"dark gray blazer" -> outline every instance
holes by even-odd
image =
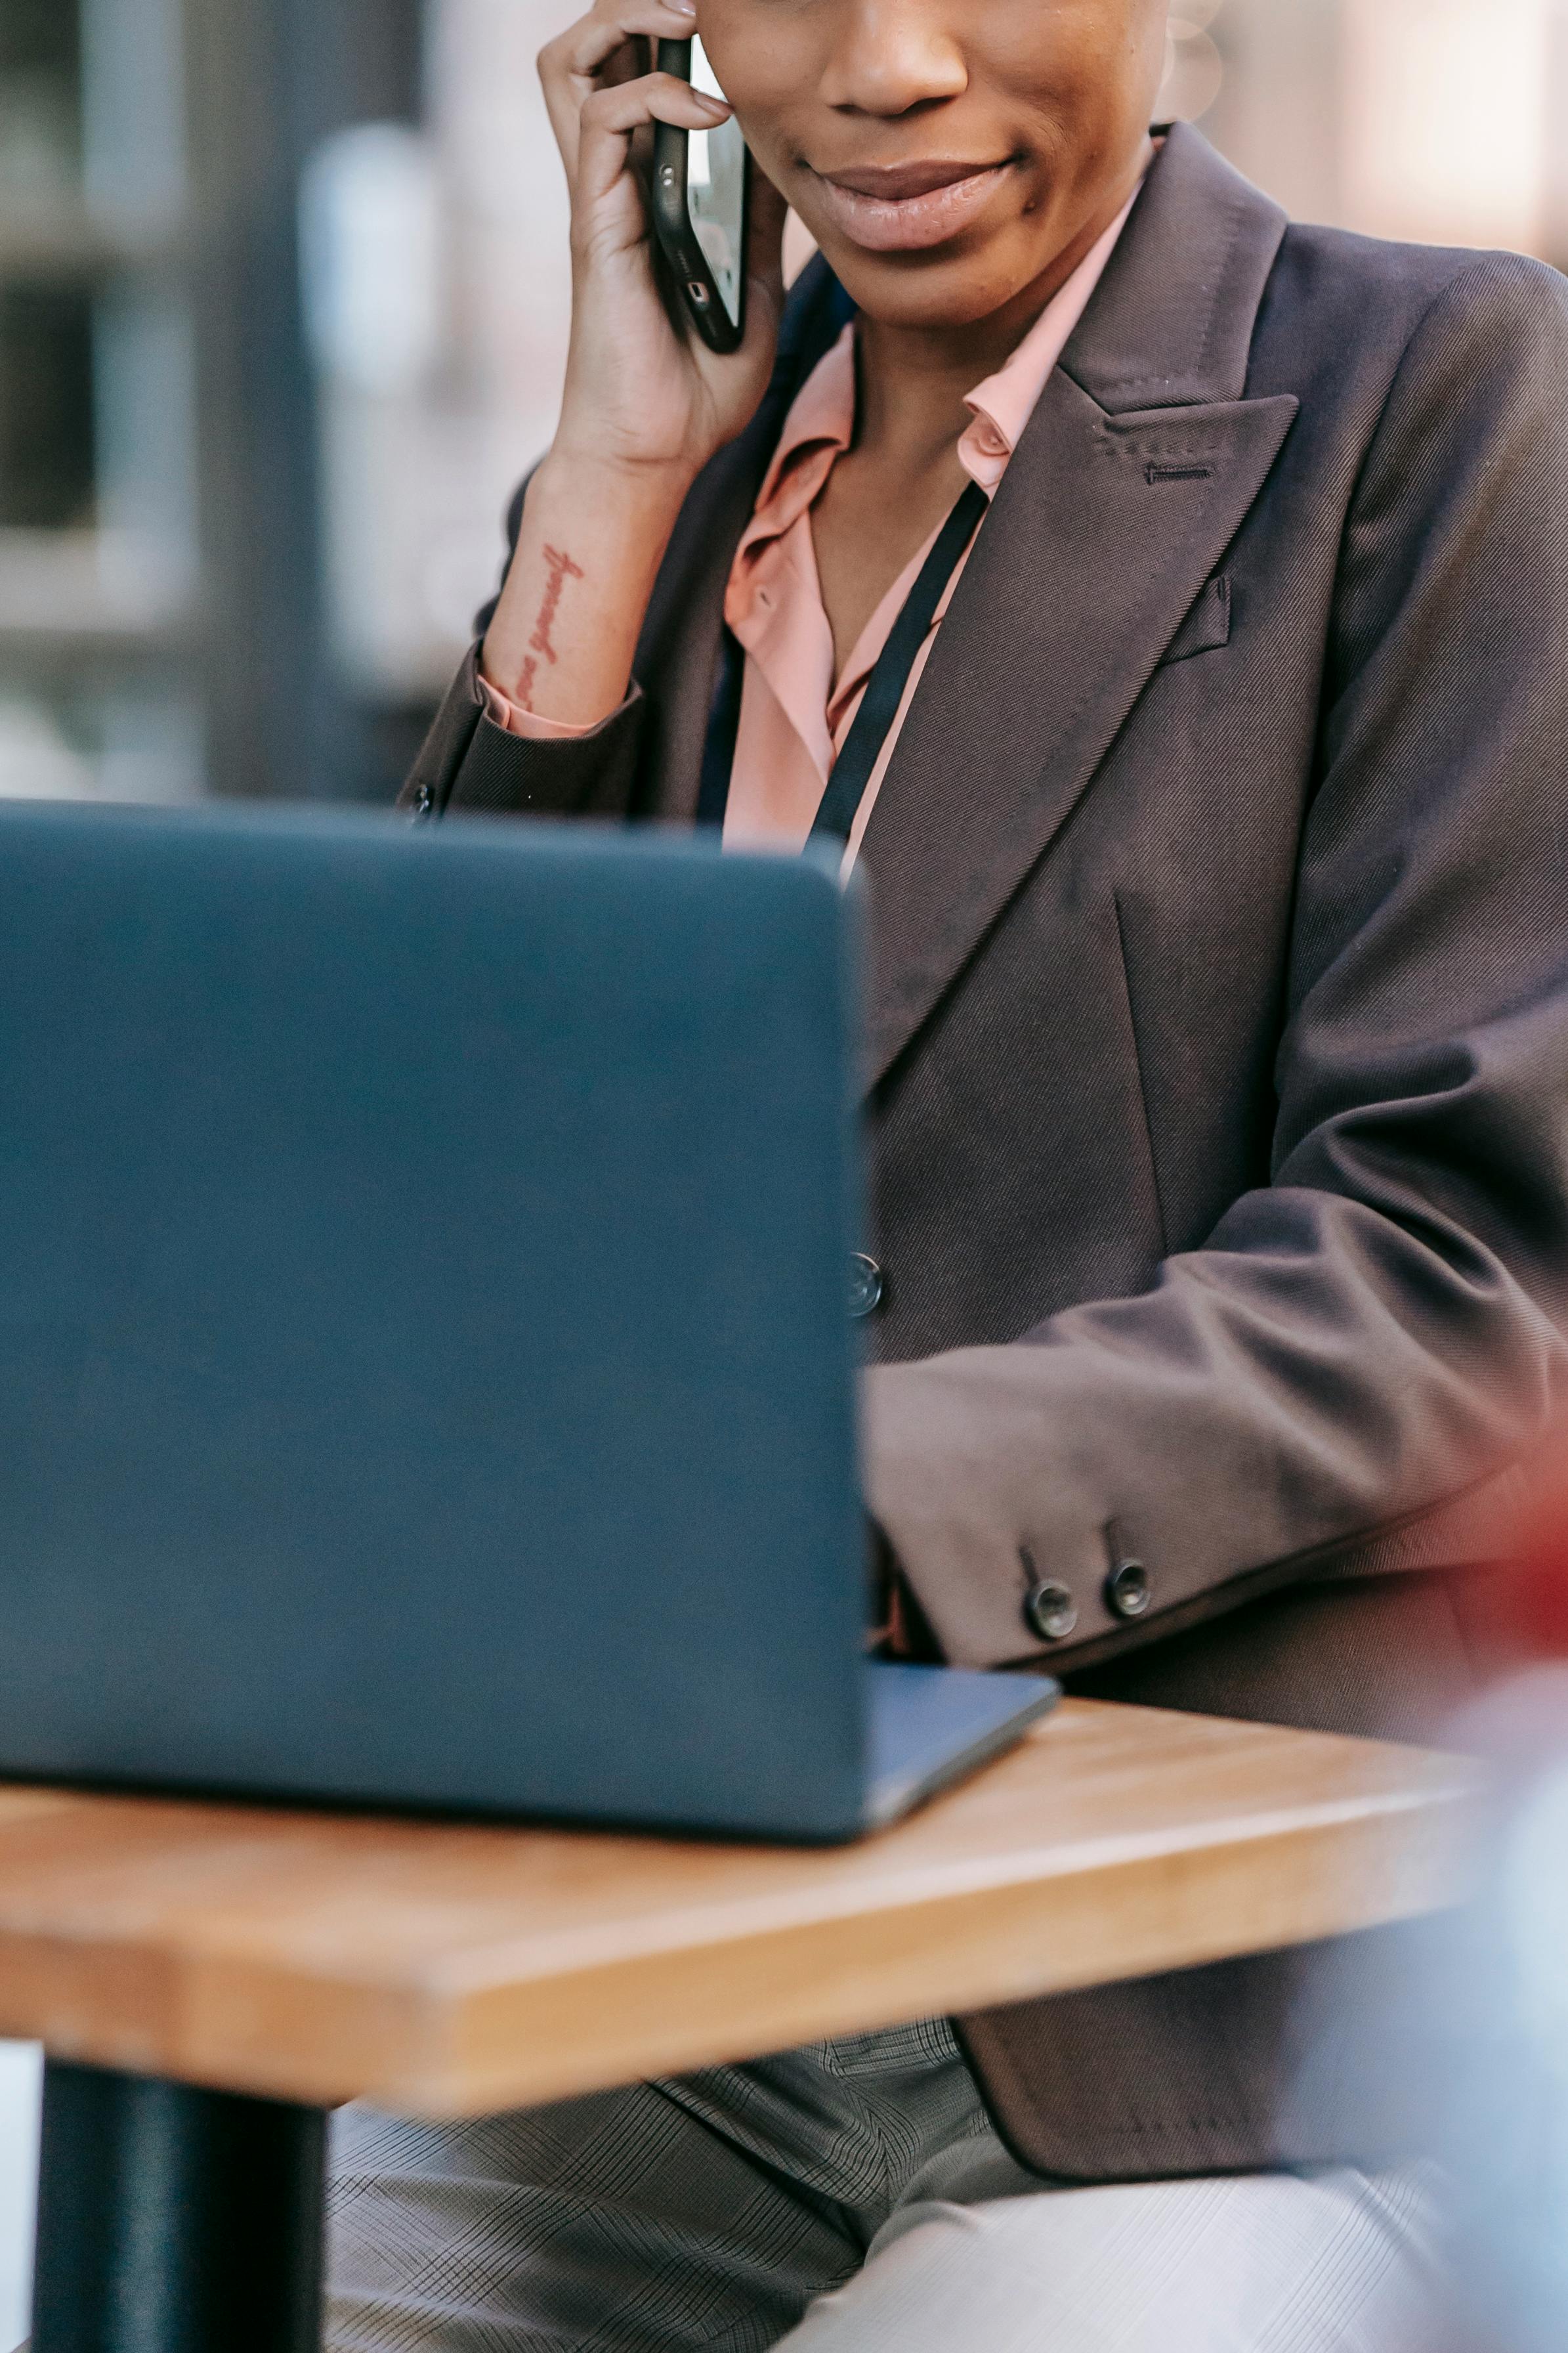
[[[1568,286],[1521,259],[1407,248],[1292,226],[1188,129],[1176,130],[1017,451],[958,590],[866,836],[874,953],[866,1059],[876,1254],[888,1278],[868,1377],[869,1497],[942,1648],[982,1665],[1047,1660],[1082,1691],[1342,1729],[1419,1731],[1471,1678],[1464,1623],[1519,1462],[1541,1440],[1568,1377]],[[1316,2068],[1297,2065],[1310,1954],[1239,1961],[971,2019],[964,2034],[1007,2138],[1040,2170],[1083,2180],[1390,2153],[1415,2129],[1391,2107],[1352,1967]],[[485,719],[469,663],[442,710],[408,790],[426,807],[680,818],[694,811],[728,566],[794,389],[836,329],[837,289],[816,264],[794,295],[776,382],[758,419],[693,488],[658,582],[627,707],[578,744],[518,742]],[[1053,1647],[1026,1626],[1022,1598],[1037,1575],[1070,1589],[1078,1624]],[[1107,1600],[1107,1574],[1131,1557],[1147,1567],[1152,1608],[1129,1622]]]

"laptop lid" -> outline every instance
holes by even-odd
[[[811,860],[732,856],[689,838],[270,811],[137,813],[15,806],[0,815],[0,1767],[5,1773],[818,1837],[860,1827],[867,1783],[859,1647],[865,1604],[846,1279],[858,1229],[847,1071],[852,921],[833,873]]]

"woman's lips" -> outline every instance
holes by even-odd
[[[979,215],[1009,166],[941,164],[817,175],[823,201],[836,227],[854,243],[873,251],[917,250],[939,246],[961,233]]]

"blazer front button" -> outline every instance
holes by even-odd
[[[848,1312],[853,1320],[862,1320],[873,1314],[882,1303],[885,1286],[882,1271],[876,1261],[864,1253],[856,1253],[851,1257],[848,1298]]]
[[[1107,1606],[1115,1616],[1129,1621],[1139,1620],[1148,1613],[1152,1606],[1152,1597],[1151,1581],[1144,1565],[1133,1558],[1119,1562],[1107,1577],[1104,1590]]]
[[[1044,1642],[1056,1642],[1068,1639],[1077,1628],[1079,1612],[1072,1594],[1063,1584],[1044,1580],[1033,1587],[1024,1602],[1024,1616],[1030,1630]]]

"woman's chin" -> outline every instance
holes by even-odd
[[[913,329],[936,330],[970,326],[1002,311],[1026,290],[1037,273],[1007,265],[1002,256],[972,249],[874,254],[843,239],[824,236],[820,249],[859,311],[879,323]]]

